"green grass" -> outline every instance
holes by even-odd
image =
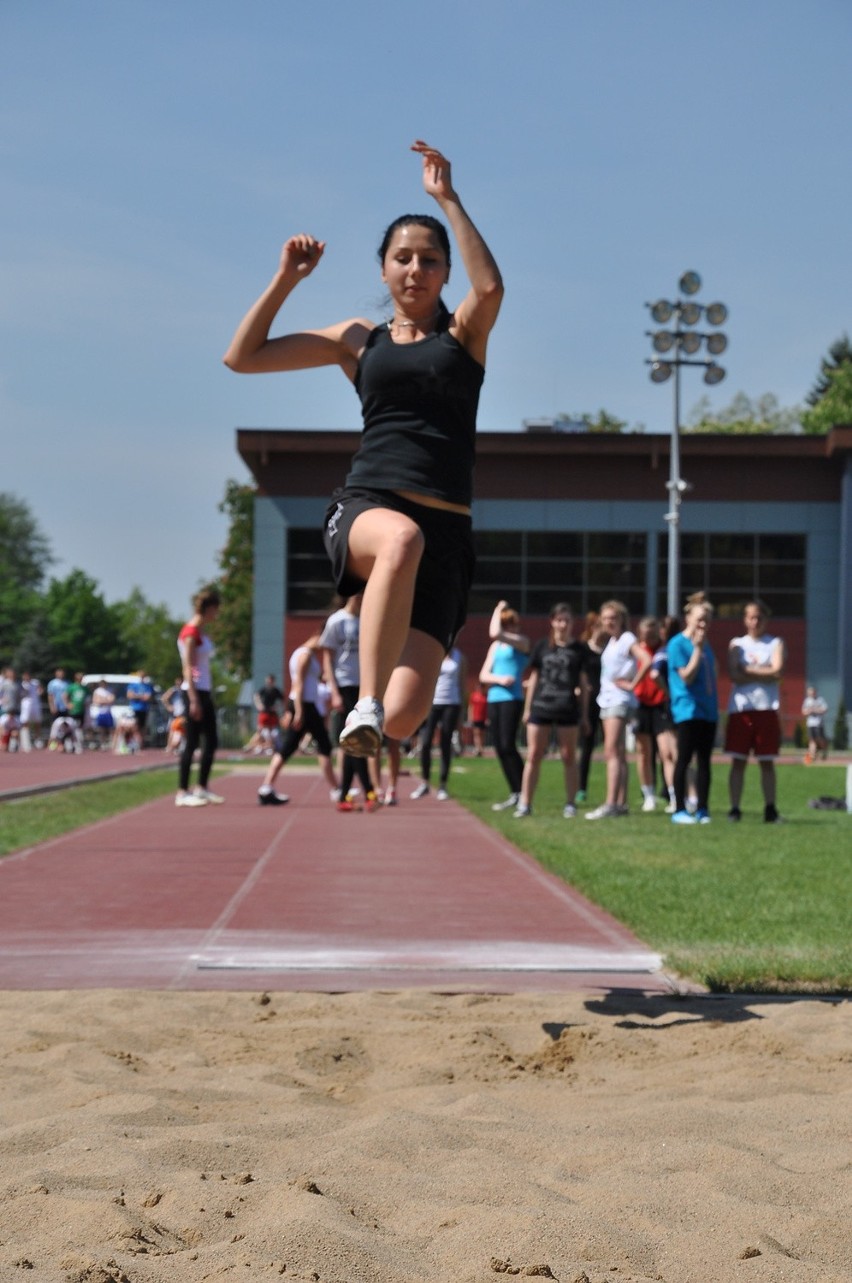
[[[807,808],[809,797],[845,795],[845,767],[778,765],[779,808],[787,824],[764,825],[756,765],[747,767],[742,822],[727,822],[727,762],[714,762],[710,826],[677,827],[660,809],[656,815],[643,814],[635,770],[631,764],[631,816],[588,824],[581,813],[573,820],[562,820],[563,791],[559,763],[545,762],[532,817],[518,822],[507,812],[494,814],[489,807],[508,792],[498,764],[490,760],[464,759],[456,764],[450,783],[452,794],[470,810],[617,918],[664,957],[668,969],[720,992],[835,992],[852,990],[852,816]],[[604,792],[603,765],[594,763],[589,794],[595,806]]]
[[[84,783],[52,792],[0,803],[0,856],[32,846],[175,791],[176,787],[176,769],[174,763],[170,763],[161,770],[149,771],[102,782]]]

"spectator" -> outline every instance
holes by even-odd
[[[23,672],[21,680],[21,746],[24,751],[30,751],[33,747],[38,749],[43,747],[42,732],[42,701],[43,689],[40,682],[28,672]]]
[[[48,703],[51,714],[55,717],[68,712],[67,697],[68,684],[66,680],[64,668],[57,668],[53,679],[48,683],[47,690]]]
[[[603,804],[586,814],[587,821],[616,817],[628,814],[627,793],[626,729],[628,720],[638,705],[634,690],[650,668],[651,656],[639,646],[636,635],[628,630],[628,612],[624,603],[610,600],[601,605],[600,616],[602,628],[609,638],[601,656],[601,682],[598,698],[603,729],[607,780],[606,798]]]
[[[436,685],[432,707],[426,723],[421,746],[421,783],[411,794],[412,799],[418,799],[428,794],[430,789],[432,746],[436,729],[440,730],[440,752],[441,762],[437,800],[448,800],[448,780],[453,754],[453,735],[459,722],[465,677],[465,661],[460,651],[454,646],[444,658]]]
[[[685,628],[667,643],[669,692],[677,739],[677,757],[674,775],[675,805],[672,822],[685,825],[710,822],[709,797],[711,778],[711,758],[718,718],[715,659],[706,640],[707,629],[713,612],[713,606],[700,593],[694,595],[685,606]],[[686,807],[687,770],[694,755],[697,763],[696,779],[697,807],[693,815]]]
[[[492,810],[499,811],[516,808],[520,799],[523,771],[523,761],[517,747],[517,734],[524,706],[524,694],[521,679],[528,665],[530,642],[527,636],[519,632],[520,621],[517,612],[510,608],[506,601],[500,600],[495,607],[488,627],[491,644],[480,674],[480,681],[488,689],[487,700],[494,747],[510,791],[507,800],[492,804]]]
[[[531,675],[526,685],[524,720],[526,724],[528,751],[522,779],[521,795],[513,818],[524,818],[532,814],[532,804],[538,782],[541,765],[554,732],[563,765],[565,791],[564,818],[571,819],[576,815],[575,798],[577,791],[576,748],[580,721],[587,723],[588,688],[583,671],[585,648],[572,638],[573,616],[570,606],[558,602],[550,611],[550,635],[533,647],[530,662]],[[582,701],[576,693],[582,688]]]
[[[219,594],[210,587],[198,593],[193,601],[193,615],[180,631],[177,644],[182,663],[183,680],[182,685],[188,704],[187,732],[179,766],[179,786],[175,804],[179,807],[200,807],[211,803],[220,804],[225,799],[209,790],[208,783],[218,743],[216,715],[212,689],[211,659],[214,653],[214,646],[205,629],[216,618],[220,604]],[[201,749],[198,783],[191,792],[189,784],[193,755],[200,745]]]
[[[784,641],[766,631],[769,610],[764,603],[754,600],[746,604],[743,618],[745,633],[731,640],[728,652],[728,669],[732,684],[726,733],[725,748],[731,759],[729,782],[730,804],[729,819],[736,822],[742,818],[740,806],[747,760],[752,753],[758,762],[764,803],[764,823],[783,823],[777,809],[775,759],[780,751],[781,740],[779,683],[784,674],[786,659]]]
[[[144,670],[138,673],[132,682],[128,684],[127,692],[129,706],[133,714],[135,729],[134,738],[135,747],[141,750],[144,746],[145,735],[150,709],[155,696],[155,687]]]
[[[578,774],[579,787],[574,801],[578,805],[586,802],[591,761],[600,725],[600,707],[598,703],[598,695],[600,690],[601,656],[609,638],[601,626],[599,613],[587,612],[585,619],[585,625],[580,638],[585,650],[583,667],[586,681],[589,687],[588,716],[585,726],[581,725],[578,740],[580,751]]]
[[[804,759],[806,764],[814,763],[821,753],[825,761],[828,755],[828,741],[824,727],[824,719],[828,712],[828,705],[818,693],[815,686],[809,685],[806,690],[806,696],[803,702],[801,711],[806,720],[806,726],[808,738],[808,749]]]

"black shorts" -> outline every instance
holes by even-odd
[[[673,724],[667,704],[663,703],[656,705],[648,705],[640,704],[635,717],[634,728],[636,733],[648,735],[655,739],[660,734],[666,731],[673,731]]]
[[[356,517],[371,509],[386,508],[410,517],[424,534],[425,546],[417,574],[410,626],[434,638],[449,652],[466,618],[468,597],[475,566],[471,520],[469,516],[412,502],[391,491],[351,487],[335,491],[326,513],[323,536],[338,592],[346,598],[364,589],[365,583],[347,569],[349,531]]]

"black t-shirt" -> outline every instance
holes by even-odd
[[[271,687],[265,686],[258,691],[258,697],[260,701],[264,712],[269,713],[275,712],[277,704],[283,701],[283,693],[275,686]]]
[[[551,645],[548,640],[541,640],[534,647],[530,661],[530,667],[539,674],[530,709],[531,715],[543,719],[574,718],[578,711],[578,700],[575,692],[579,684],[581,671],[585,668],[585,649],[582,643],[573,641],[564,646]]]

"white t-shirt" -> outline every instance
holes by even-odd
[[[601,662],[601,683],[597,701],[600,708],[604,709],[627,703],[631,708],[638,707],[638,700],[634,694],[615,685],[616,680],[632,680],[635,675],[637,666],[636,661],[630,652],[637,639],[631,631],[626,630],[619,638],[611,637],[602,653]]]
[[[452,705],[461,704],[460,677],[462,657],[460,651],[454,647],[442,662],[434,693],[433,703],[437,705]]]
[[[321,646],[331,650],[334,675],[339,687],[358,687],[360,682],[359,649],[360,617],[342,608],[329,617],[324,627],[321,638]]]
[[[780,706],[780,690],[777,682],[753,680],[747,683],[732,685],[728,708],[728,712],[741,712],[778,710]],[[747,667],[767,665],[773,662],[779,642],[778,638],[766,634],[756,640],[746,635],[733,639],[729,647],[741,664]]]

